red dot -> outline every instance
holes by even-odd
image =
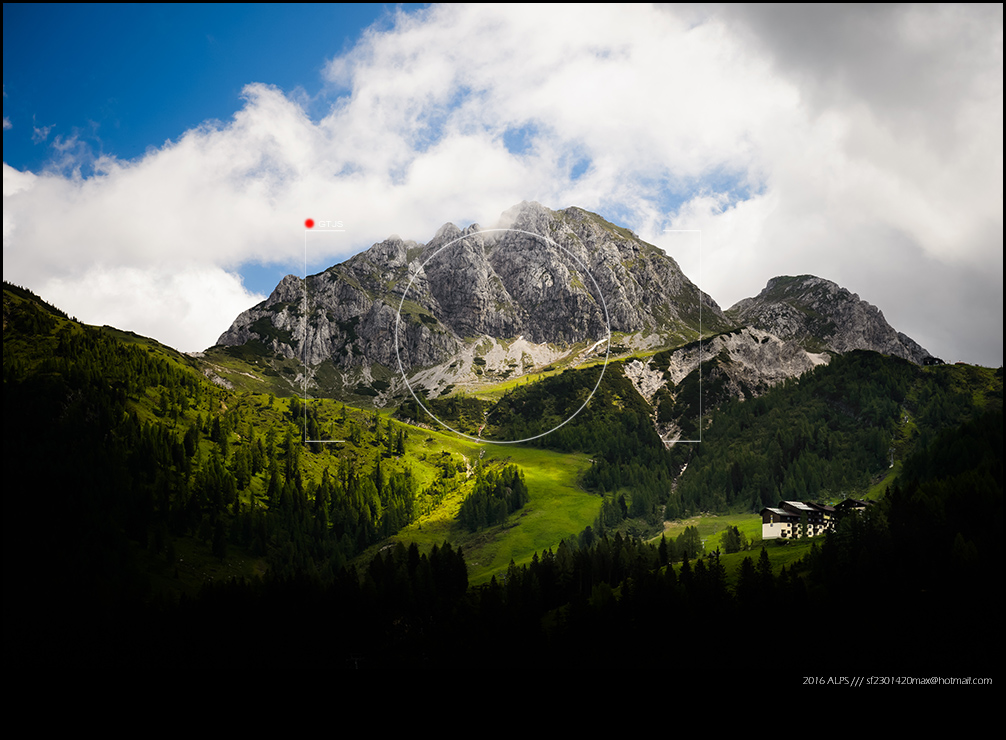
[[[305,220],[305,227],[309,229],[313,228],[315,224],[314,220],[310,218],[309,218]]]

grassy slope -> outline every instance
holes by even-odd
[[[522,509],[511,515],[504,524],[473,533],[463,530],[455,521],[462,499],[469,489],[467,485],[446,498],[438,508],[399,532],[391,541],[416,542],[422,552],[446,540],[464,548],[471,583],[485,583],[495,574],[505,571],[512,559],[516,564],[529,563],[534,553],[556,547],[563,538],[577,534],[593,522],[600,510],[601,498],[584,490],[577,481],[589,464],[586,455],[560,453],[516,446],[479,444],[430,430],[418,430],[419,434],[410,434],[410,443],[433,454],[445,450],[465,457],[469,464],[475,464],[484,449],[484,464],[500,463],[517,465],[524,473],[531,501]],[[371,548],[361,556],[361,562],[369,561],[375,552],[389,544],[385,542]],[[420,480],[420,486],[432,481]]]
[[[587,493],[576,483],[589,464],[585,456],[503,445],[482,445],[439,432],[411,427],[404,457],[382,461],[386,473],[411,468],[421,491],[437,475],[436,456],[445,452],[462,456],[474,465],[483,449],[486,459],[515,463],[524,471],[531,502],[502,525],[473,534],[461,530],[454,521],[466,487],[447,497],[437,509],[400,532],[395,539],[419,544],[424,550],[448,539],[465,550],[472,583],[479,583],[506,569],[511,560],[519,564],[529,562],[533,554],[556,546],[562,538],[576,534],[594,521],[601,507],[601,497]],[[234,392],[225,394],[230,407],[246,405],[246,420],[261,437],[271,425],[279,431],[290,401]],[[301,458],[306,480],[320,480],[322,471],[340,457],[355,455],[361,471],[372,470],[380,450],[365,439],[359,447],[347,444],[327,446],[322,454],[302,453]],[[715,548],[725,527],[737,525],[753,544],[760,542],[760,522],[754,515],[710,517],[670,525],[665,533],[675,537],[689,524],[697,525],[709,551]],[[951,375],[949,384],[954,390],[972,390],[982,396],[995,393],[994,372],[980,368],[941,368],[936,371]],[[103,330],[124,343],[138,345],[153,355],[197,373],[203,364],[149,339],[107,327]],[[155,422],[156,390],[136,404],[141,420]],[[898,471],[900,465],[891,470],[867,495],[877,496]],[[333,420],[341,403],[321,400],[325,417]],[[183,426],[209,410],[205,405],[182,414]],[[347,417],[363,428],[369,415],[350,408]],[[242,563],[220,571],[220,577],[232,574],[234,566],[246,573],[259,567],[253,563]],[[208,557],[204,569],[196,566],[191,577],[215,577]],[[260,497],[264,495],[265,475],[258,475],[252,482],[252,490]],[[345,437],[349,424],[333,423],[333,437]],[[235,376],[251,368],[230,357]],[[189,563],[198,557],[195,552],[182,553],[188,545],[178,543],[179,555],[187,554]],[[205,438],[200,443],[205,460],[213,446]],[[723,556],[740,564],[744,554]],[[231,444],[242,445],[234,433]],[[786,554],[801,548],[789,547]],[[370,549],[371,553],[386,543]],[[247,490],[241,497],[248,500]]]
[[[508,518],[507,524],[472,534],[461,529],[454,520],[469,485],[448,496],[435,511],[401,531],[394,539],[409,543],[415,541],[423,551],[446,540],[464,548],[472,583],[484,582],[507,568],[511,560],[519,564],[529,562],[534,554],[557,546],[561,539],[578,533],[594,522],[602,504],[599,496],[588,493],[576,483],[589,463],[585,455],[573,455],[507,445],[480,445],[447,433],[394,423],[395,428],[407,427],[406,456],[381,461],[387,475],[396,470],[411,469],[420,490],[431,484],[440,471],[435,462],[443,452],[462,457],[473,466],[484,448],[486,461],[497,460],[517,465],[523,470],[531,499],[527,507]],[[213,353],[213,370],[235,384],[234,402],[248,409],[248,415],[257,422],[256,433],[263,436],[269,426],[280,424],[289,407],[289,400],[275,397],[270,405],[267,395],[252,395],[246,391],[262,390],[263,384],[242,374],[259,370],[236,358]],[[347,442],[326,445],[320,454],[302,453],[301,460],[306,479],[318,481],[325,467],[331,469],[339,457],[353,455],[363,471],[374,468],[379,450],[365,439],[358,447]],[[325,399],[311,402],[331,424],[333,439],[348,438],[350,421],[364,429],[372,413],[347,406],[347,423],[338,423],[342,403]],[[149,351],[170,356],[173,361],[193,367],[193,359],[143,337],[112,329],[118,339],[147,346]],[[256,476],[251,487],[260,498],[265,494],[266,476]],[[377,550],[388,545],[384,542],[370,548],[358,559],[366,563]],[[207,456],[212,445],[205,439],[201,442]],[[212,578],[211,563],[200,569]],[[388,413],[381,413],[381,428],[387,423]],[[225,361],[230,373],[220,372]]]

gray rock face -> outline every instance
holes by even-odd
[[[694,342],[672,351],[656,354],[647,364],[637,359],[625,364],[625,373],[640,394],[655,407],[654,421],[657,431],[669,447],[681,434],[680,419],[660,419],[656,410],[661,394],[667,394],[672,401],[677,399],[682,382],[705,365],[706,390],[705,403],[717,406],[729,398],[746,398],[760,395],[773,386],[790,378],[797,377],[819,365],[829,363],[830,357],[827,353],[816,354],[808,352],[794,342],[786,342],[767,332],[749,327],[744,327],[719,334],[701,342]]]
[[[725,315],[737,322],[765,330],[784,340],[796,342],[810,351],[830,350],[841,354],[855,349],[872,350],[922,364],[931,354],[904,334],[898,333],[888,324],[880,310],[837,284],[814,276],[805,275],[796,277],[783,276],[771,279],[758,296],[742,300],[728,310]]]
[[[217,344],[233,346],[257,340],[278,355],[300,359],[312,367],[330,358],[343,367],[376,363],[390,367],[397,366],[394,331],[399,304],[411,277],[406,261],[407,248],[418,246],[393,237],[343,263],[304,280],[291,275],[285,277],[266,301],[242,313],[219,339]],[[459,342],[431,315],[439,310],[423,275],[418,275],[409,297],[411,302],[402,318],[413,318],[400,324],[400,350],[411,365],[431,364],[456,350]]]
[[[396,370],[399,356],[407,371],[433,367],[472,354],[486,337],[568,348],[583,341],[593,345],[607,339],[607,327],[620,336],[613,340],[640,348],[685,345],[702,331],[706,335],[744,324],[775,336],[721,341],[731,357],[740,384],[761,388],[800,373],[817,361],[806,353],[869,349],[923,363],[930,353],[888,324],[879,310],[832,282],[811,276],[773,278],[757,297],[741,301],[725,314],[683,274],[675,261],[664,252],[598,216],[575,207],[556,212],[526,201],[504,212],[499,229],[444,225],[426,246],[394,236],[307,280],[285,276],[267,300],[241,314],[217,344],[235,346],[257,341],[269,351],[316,366],[328,359],[340,368],[365,370],[377,364]],[[700,360],[685,353],[677,361],[689,372]],[[803,347],[789,351],[778,340]]]
[[[671,353],[665,369],[671,382],[676,385],[703,362],[718,358],[730,377],[730,396],[744,398],[744,389],[758,393],[789,378],[797,377],[816,366],[829,363],[830,356],[824,353],[816,354],[808,352],[792,342],[785,342],[768,332],[748,327],[718,335],[700,344],[694,343]]]
[[[467,339],[485,336],[504,338],[525,337],[533,342],[566,345],[606,338],[608,324],[613,332],[657,334],[688,339],[697,335],[701,303],[702,328],[707,331],[726,327],[726,321],[718,305],[685,277],[673,258],[627,231],[577,207],[554,213],[538,204],[525,202],[503,213],[501,230],[484,230],[475,224],[463,231],[448,223],[424,246],[392,237],[306,281],[286,276],[266,301],[241,314],[217,344],[238,345],[257,340],[275,353],[300,359],[313,366],[329,359],[342,368],[377,363],[396,368],[395,329],[397,320],[401,360],[406,369],[430,366],[456,356]],[[396,317],[404,295],[400,322]]]

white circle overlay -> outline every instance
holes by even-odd
[[[576,255],[546,236],[518,229],[500,228],[488,229],[461,236],[442,246],[421,263],[419,270],[415,272],[402,296],[396,317],[395,330],[395,343],[396,357],[401,375],[412,397],[420,407],[441,426],[459,436],[479,443],[502,444],[520,444],[541,438],[557,430],[572,420],[586,407],[598,388],[606,370],[610,354],[611,332],[610,321],[603,295],[595,279],[589,270]],[[441,253],[461,241],[474,236],[495,232],[511,232],[527,235],[544,241],[562,251],[574,261],[590,279],[594,286],[603,309],[607,334],[607,343],[604,364],[594,387],[586,400],[572,415],[546,432],[518,440],[494,440],[471,436],[453,428],[437,417],[418,397],[409,382],[401,360],[399,348],[399,326],[401,322],[401,312],[410,289],[420,272],[425,272],[425,266]]]

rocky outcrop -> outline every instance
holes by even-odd
[[[668,445],[679,439],[685,429],[690,437],[697,436],[703,411],[718,406],[730,398],[744,399],[760,395],[776,384],[802,374],[818,365],[827,363],[831,358],[827,353],[815,354],[806,351],[793,342],[785,342],[768,332],[748,327],[742,327],[672,350],[657,353],[647,362],[633,360],[625,364],[624,371],[636,389],[654,408],[654,421],[658,432]]]
[[[242,313],[218,341],[219,345],[235,346],[256,340],[276,354],[301,360],[312,367],[331,358],[337,365],[348,367],[377,363],[397,368],[395,333],[399,305],[411,275],[405,261],[407,249],[415,245],[393,237],[345,262],[304,280],[291,275],[285,277],[266,301]],[[399,326],[401,353],[410,366],[432,364],[458,350],[459,342],[433,315],[439,309],[421,274],[410,292],[410,303]]]
[[[664,371],[672,386],[679,384],[702,363],[716,359],[729,377],[730,395],[740,398],[745,396],[745,390],[756,395],[789,378],[796,377],[819,365],[829,363],[829,354],[808,352],[792,342],[785,342],[765,331],[747,327],[718,335],[702,342],[697,342],[654,358],[650,365]]]
[[[784,340],[796,342],[808,350],[818,352],[826,350],[842,353],[857,349],[871,350],[904,358],[921,365],[931,354],[908,337],[896,331],[888,324],[880,310],[849,291],[828,280],[808,275],[795,277],[785,276],[772,278],[758,296],[740,301],[727,311],[726,315],[735,322],[767,331]]]
[[[379,406],[404,392],[404,379],[397,373],[399,357],[411,383],[433,396],[546,369],[555,364],[570,366],[607,356],[609,341],[615,355],[630,351],[656,353],[649,362],[630,362],[624,369],[644,397],[683,423],[697,392],[687,389],[701,377],[702,402],[714,405],[731,396],[751,396],[826,361],[829,353],[865,348],[923,363],[930,354],[887,324],[879,310],[834,283],[811,276],[774,278],[757,297],[741,301],[726,314],[682,273],[676,262],[663,251],[597,215],[575,207],[556,212],[527,201],[504,212],[497,228],[443,226],[425,246],[393,236],[307,280],[287,275],[264,302],[242,313],[217,342],[223,346],[245,345],[280,370],[281,357],[304,361],[309,372],[296,378],[323,392],[346,396],[365,391]],[[334,365],[323,386],[315,379],[322,362]],[[711,338],[694,343],[700,333]]]
[[[286,276],[266,301],[241,314],[217,344],[238,345],[257,340],[273,353],[300,359],[313,366],[328,360],[343,368],[377,363],[397,368],[395,330],[399,333],[398,354],[407,370],[432,365],[454,358],[471,339],[523,337],[532,343],[568,346],[607,338],[607,327],[624,335],[638,335],[640,345],[660,335],[668,344],[696,337],[701,323],[705,331],[725,328],[726,321],[718,305],[685,277],[675,261],[658,248],[580,208],[556,212],[527,201],[503,213],[500,228],[484,230],[475,224],[464,230],[448,223],[425,246],[392,237],[306,281]]]

